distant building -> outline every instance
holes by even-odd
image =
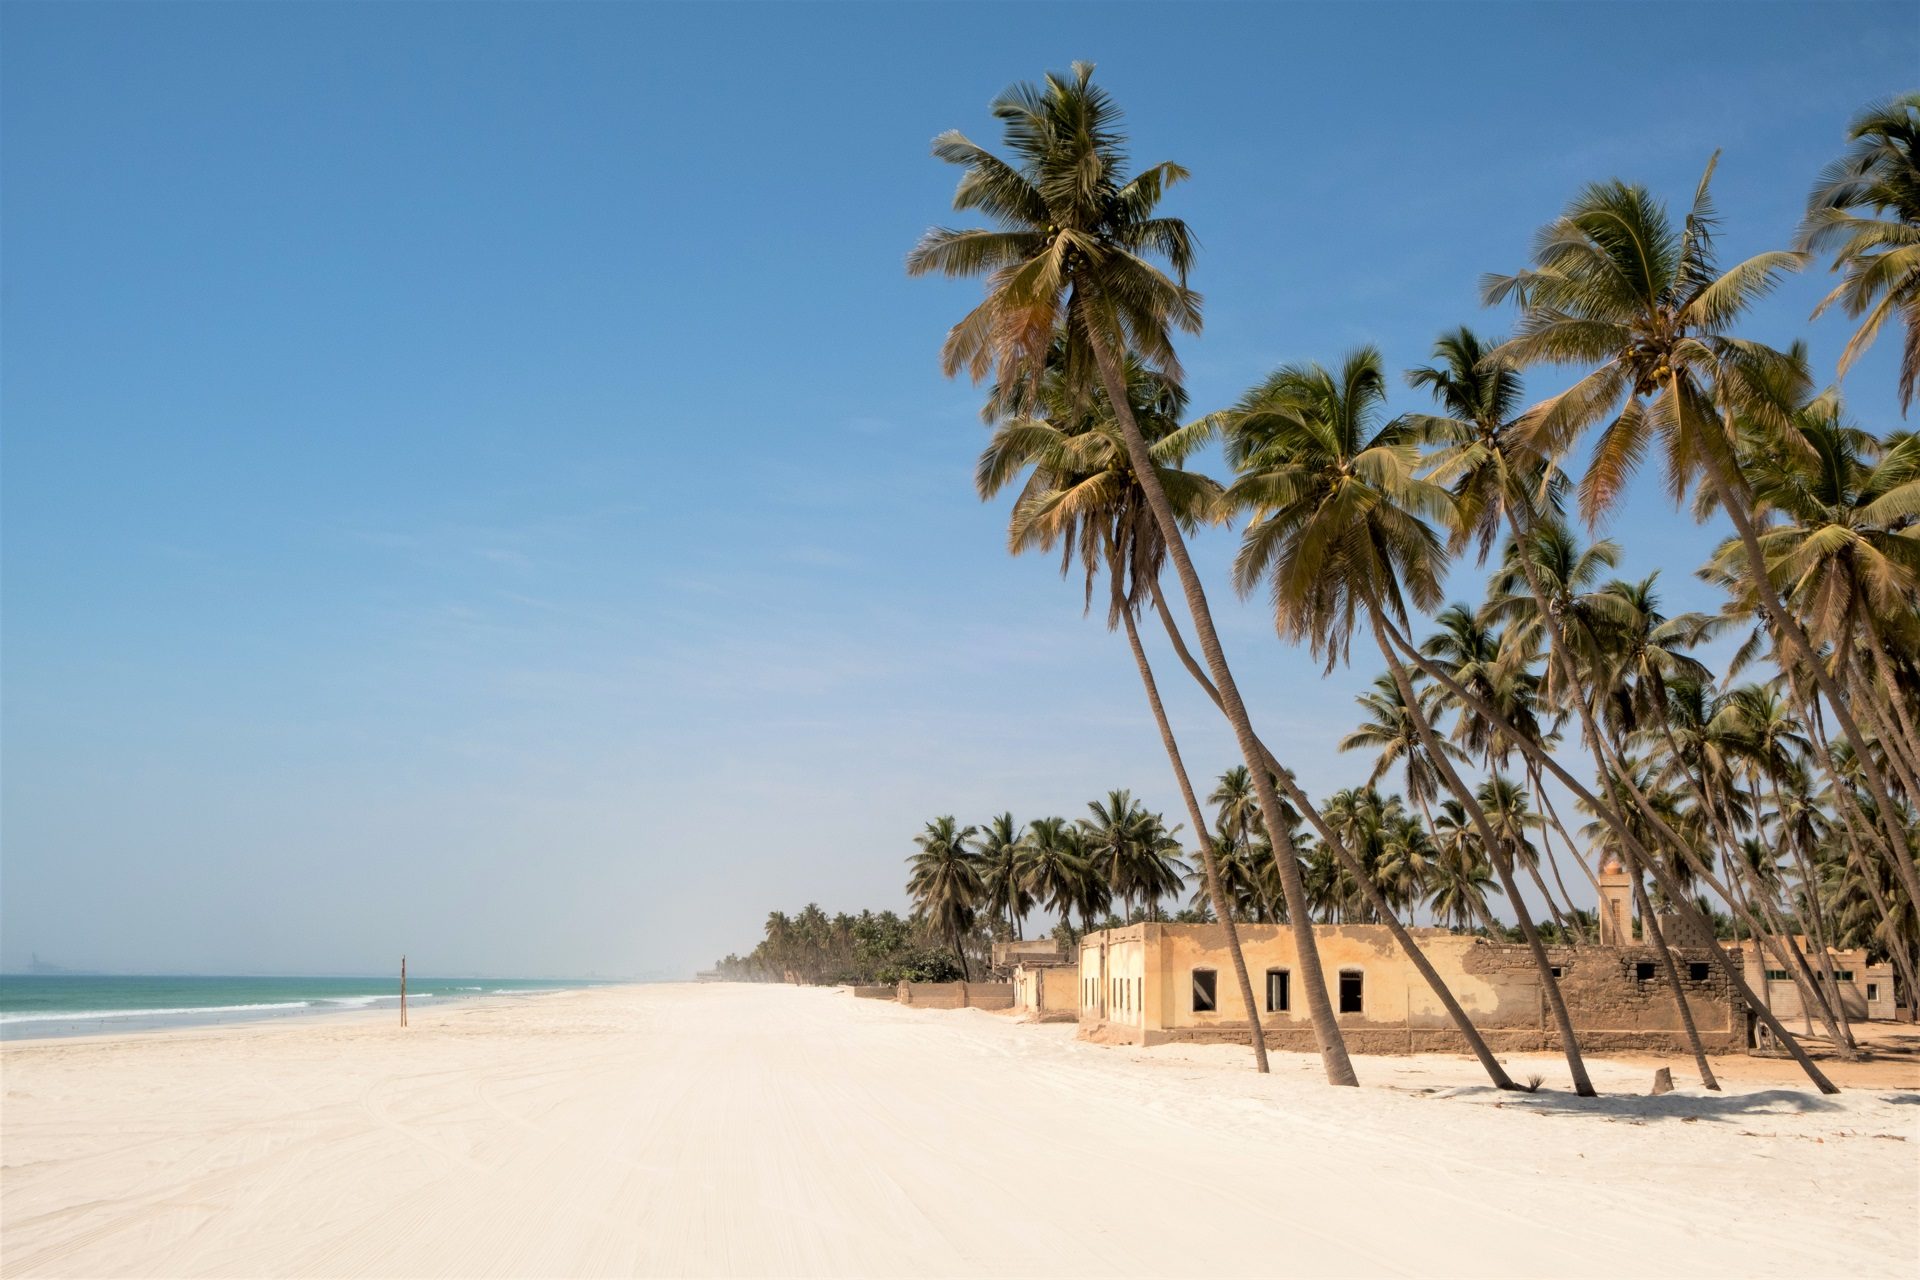
[[[1021,964],[1050,965],[1070,962],[1071,957],[1059,940],[1050,937],[1041,939],[1000,941],[992,943],[991,956],[991,968],[997,972],[1009,972]]]
[[[1821,970],[1813,943],[1802,935],[1793,939],[1831,998],[1838,1000],[1847,1018],[1855,1020],[1892,1020],[1897,1014],[1891,964],[1869,964],[1866,951],[1829,949],[1827,966]],[[1743,979],[1779,1018],[1803,1018],[1799,987],[1772,953],[1748,940],[1725,944],[1740,957]],[[1634,946],[1632,881],[1617,855],[1607,854],[1599,866],[1599,910],[1600,940],[1603,945]],[[1659,919],[1662,935],[1670,947],[1706,947],[1698,918],[1661,912]]]
[[[1082,1033],[1102,1041],[1142,1044],[1249,1040],[1250,1028],[1221,925],[1141,924],[1088,934],[1080,945],[1077,995]],[[1464,1039],[1383,925],[1321,925],[1314,928],[1324,980],[1348,1046],[1358,1053],[1464,1051]],[[1655,951],[1641,946],[1549,947],[1549,956],[1583,1047],[1596,1050],[1684,1051],[1687,1042]],[[1484,1038],[1495,1051],[1549,1050],[1558,1047],[1558,1035],[1529,949],[1435,929],[1410,931]],[[1291,930],[1286,926],[1241,924],[1238,930],[1266,1039],[1271,1047],[1311,1051],[1315,1043],[1299,985],[1300,967]],[[1707,951],[1674,950],[1687,1004],[1704,1045],[1711,1052],[1744,1052],[1750,1042],[1749,1014]]]
[[[1828,949],[1825,969],[1820,966],[1818,950],[1803,935],[1793,939],[1830,1000],[1837,1000],[1848,1020],[1893,1020],[1897,1015],[1891,963],[1870,964],[1865,949]],[[1747,983],[1780,1019],[1804,1019],[1799,988],[1776,956],[1747,939],[1728,947],[1738,949]]]

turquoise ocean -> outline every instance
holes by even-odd
[[[398,1007],[397,977],[122,976],[0,973],[0,1039],[131,1032],[177,1026]],[[593,985],[584,981],[519,979],[410,977],[408,987],[409,1009],[490,996],[527,996]]]

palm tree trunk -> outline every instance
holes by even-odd
[[[1191,560],[1179,522],[1161,484],[1149,448],[1132,413],[1118,359],[1097,320],[1084,326],[1115,418],[1126,444],[1130,463],[1161,532],[1183,590],[1203,656],[1217,686],[1243,758],[1252,773],[1262,811],[1268,815],[1274,855],[1289,908],[1290,925],[1301,970],[1301,984],[1328,1081],[1338,1087],[1359,1085],[1329,997],[1304,893],[1298,853],[1285,826],[1274,785],[1262,764],[1250,718],[1225,658],[1200,578]]]
[[[1255,738],[1261,761],[1254,772],[1267,771],[1288,794],[1289,800],[1312,825],[1333,854],[1373,898],[1383,924],[1412,965],[1426,983],[1496,1087],[1505,1090],[1518,1090],[1441,976],[1379,892],[1366,877],[1358,861],[1324,821],[1321,815],[1265,746]],[[1194,680],[1224,713],[1224,707],[1219,693],[1190,652],[1156,585],[1153,591],[1154,604],[1176,653]]]
[[[1471,789],[1466,786],[1442,748],[1417,699],[1406,670],[1389,641],[1377,609],[1369,608],[1374,634],[1414,726],[1428,752],[1475,825],[1504,888],[1541,979],[1552,1015],[1557,1025],[1577,1096],[1597,1096],[1587,1073],[1567,1007],[1552,972],[1551,963],[1512,875],[1511,867]]]
[[[1233,915],[1221,889],[1215,857],[1206,836],[1206,825],[1163,705],[1149,661],[1139,637],[1133,609],[1122,604],[1122,617],[1139,674],[1184,802],[1200,843],[1200,855],[1208,896],[1226,936],[1229,952],[1247,1014],[1257,1072],[1264,1074],[1270,1072],[1265,1037]]]
[[[1792,944],[1793,930],[1782,921],[1772,890],[1757,874],[1748,872],[1744,864],[1729,853],[1727,857],[1729,885],[1738,885],[1750,873],[1753,880],[1752,892],[1734,897],[1721,890],[1722,894],[1746,909],[1749,932],[1759,953],[1770,951],[1796,988],[1803,1015],[1804,1033],[1810,1037],[1814,1034],[1813,1017],[1817,1011],[1828,1025],[1829,1035],[1837,1041],[1839,1028],[1831,1023],[1831,1014],[1813,986],[1803,964],[1796,963],[1799,954]]]
[[[1716,496],[1735,525],[1745,554],[1754,593],[1776,634],[1784,638],[1795,659],[1815,679],[1845,738],[1852,744],[1869,791],[1874,797],[1897,871],[1916,908],[1920,911],[1920,873],[1916,873],[1904,831],[1900,830],[1885,782],[1836,680],[1819,659],[1798,620],[1788,612],[1775,588],[1746,503],[1746,494],[1737,477],[1729,474],[1729,463],[1716,446],[1699,449]],[[1669,376],[1677,419],[1685,414],[1676,371]],[[1728,438],[1735,437],[1731,420],[1726,423]],[[1840,786],[1837,774],[1831,780]]]
[[[1520,747],[1603,819],[1618,838],[1629,863],[1644,866],[1675,905],[1693,913],[1730,987],[1785,1048],[1823,1095],[1840,1092],[1745,981],[1743,973],[1716,940],[1711,923],[1687,897],[1674,875],[1647,851],[1615,808],[1597,797],[1538,744],[1521,739]],[[1649,825],[1685,857],[1685,847],[1618,763],[1607,764],[1603,741],[1582,698],[1575,700],[1591,743],[1601,752],[1602,777],[1617,776],[1623,781]],[[1426,673],[1477,712],[1496,722],[1504,720],[1498,712],[1426,659],[1404,636],[1394,635],[1394,644]]]
[[[1800,992],[1803,1010],[1818,1014],[1837,1048],[1843,1048],[1847,1041],[1792,939],[1793,931],[1785,925],[1770,894],[1756,896],[1763,918],[1749,921],[1756,931],[1756,947],[1772,946],[1781,963],[1793,979]],[[1703,778],[1689,770],[1670,723],[1662,719],[1661,731],[1676,769],[1687,784],[1732,867],[1745,867],[1736,838]],[[1729,890],[1709,880],[1729,905],[1737,908],[1736,900]]]
[[[1542,847],[1555,882],[1566,905],[1571,920],[1576,909],[1562,875],[1550,836],[1551,830],[1558,830],[1566,841],[1570,854],[1574,845],[1546,797],[1538,766],[1529,761],[1527,765],[1528,776],[1534,794],[1540,798],[1545,819],[1542,825]],[[1569,931],[1569,941],[1576,943],[1585,939]]]
[[[1916,729],[1880,632],[1872,611],[1864,611],[1863,626],[1869,650],[1886,691],[1887,700],[1892,705],[1895,719],[1908,754],[1909,761],[1913,763],[1916,772],[1920,772],[1920,730]],[[1910,797],[1916,804],[1920,804],[1920,792],[1910,792]]]
[[[1917,983],[1912,959],[1887,901],[1878,884],[1878,874],[1866,862],[1860,849],[1850,841],[1841,844],[1851,862],[1854,872],[1864,885],[1885,929],[1888,951],[1910,995],[1905,1011],[1905,1021],[1912,1023],[1920,1019],[1920,983]]]
[[[1797,682],[1788,679],[1784,684],[1789,696],[1808,728],[1808,738],[1830,779],[1842,779],[1832,784],[1831,806],[1840,816],[1847,835],[1843,843],[1862,867],[1870,867],[1877,857],[1893,858],[1884,841],[1874,838],[1872,821],[1863,810],[1852,786],[1847,783],[1831,756],[1831,749],[1817,703],[1811,704]],[[1871,880],[1877,902],[1884,902],[1876,880]],[[1882,915],[1891,922],[1890,907],[1883,906]],[[1916,994],[1915,1003],[1920,1005],[1920,994]],[[1890,929],[1890,935],[1897,937],[1897,931]]]
[[[1920,801],[1920,781],[1901,734],[1893,723],[1881,714],[1878,700],[1871,694],[1871,683],[1858,661],[1857,654],[1850,652],[1846,658],[1854,697],[1901,787],[1908,797]],[[1897,704],[1899,700],[1897,690],[1889,689],[1885,700]]]
[[[1809,933],[1822,962],[1822,970],[1829,975],[1832,971],[1832,951],[1811,857],[1799,841],[1788,838],[1784,829],[1785,817],[1784,797],[1777,778],[1772,778],[1772,789],[1777,813],[1781,818],[1781,841],[1791,848],[1800,875],[1802,895],[1806,904],[1802,917],[1813,925]],[[1836,983],[1830,983],[1833,995],[1831,1006],[1838,1028],[1849,1045],[1857,1045]]]
[[[1562,937],[1571,939],[1571,931],[1565,919],[1561,914],[1540,872],[1537,861],[1529,862],[1521,856],[1517,846],[1510,845],[1509,850],[1510,857],[1524,865],[1528,871],[1532,880],[1541,893],[1551,919]]]
[[[1669,986],[1676,995],[1676,1005],[1703,1087],[1711,1091],[1719,1091],[1720,1087],[1711,1069],[1681,985],[1677,968],[1647,896],[1640,873],[1630,872],[1636,909],[1640,912],[1647,943],[1656,952]]]

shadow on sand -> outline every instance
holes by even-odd
[[[1624,1093],[1602,1093],[1599,1097],[1581,1098],[1569,1091],[1504,1092],[1485,1085],[1452,1090],[1443,1096],[1550,1114],[1579,1114],[1639,1122],[1662,1121],[1725,1121],[1754,1115],[1829,1112],[1844,1110],[1840,1103],[1816,1093],[1790,1089],[1771,1089],[1742,1093],[1717,1094],[1682,1090],[1659,1096]]]

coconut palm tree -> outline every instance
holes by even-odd
[[[1072,911],[1086,906],[1088,900],[1087,883],[1095,877],[1077,829],[1067,818],[1054,816],[1038,819],[1029,824],[1017,850],[1020,878],[1025,889],[1043,909],[1053,913],[1063,922],[1067,922]],[[1083,924],[1090,924],[1090,910],[1083,917]]]
[[[1530,835],[1546,826],[1544,818],[1532,810],[1528,791],[1511,778],[1495,771],[1475,789],[1475,797],[1508,858],[1527,869],[1562,938],[1571,936],[1571,930],[1540,873],[1540,852]]]
[[[1214,789],[1207,798],[1207,802],[1216,808],[1216,822],[1221,829],[1231,832],[1243,844],[1265,835],[1262,817],[1249,770],[1243,765],[1233,765],[1220,775]]]
[[[1480,846],[1474,828],[1457,800],[1443,799],[1435,826],[1436,858],[1428,877],[1427,905],[1437,919],[1444,920],[1452,927],[1464,931],[1479,926],[1496,931],[1488,900],[1495,887],[1493,870]]]
[[[1135,856],[1132,872],[1132,881],[1147,910],[1148,919],[1159,920],[1160,902],[1169,897],[1176,897],[1189,879],[1189,867],[1181,857],[1182,847],[1178,838],[1179,826],[1168,828],[1162,815],[1152,813]],[[1245,1002],[1250,1013],[1257,1017],[1253,1001],[1248,997]],[[1231,929],[1231,921],[1222,919],[1221,923]],[[1231,906],[1222,895],[1220,904]]]
[[[1428,611],[1439,607],[1446,551],[1424,517],[1445,516],[1451,504],[1444,488],[1415,476],[1420,436],[1403,419],[1384,420],[1385,379],[1378,350],[1366,346],[1348,355],[1337,374],[1316,364],[1286,366],[1247,393],[1228,415],[1228,457],[1238,475],[1225,500],[1250,516],[1234,566],[1235,583],[1244,595],[1264,581],[1270,588],[1281,637],[1307,643],[1331,667],[1345,658],[1356,623],[1369,624],[1410,716],[1447,784],[1468,811],[1492,857],[1540,975],[1578,1094],[1593,1094],[1572,1024],[1542,943],[1480,807],[1439,744],[1388,634],[1388,627],[1407,628],[1407,602]]]
[[[950,814],[931,820],[914,842],[921,851],[909,858],[910,876],[907,888],[917,916],[933,925],[945,935],[962,968],[963,978],[970,981],[970,972],[962,937],[972,929],[983,891],[978,855],[971,844],[978,831],[972,826],[960,827]]]
[[[1616,773],[1577,672],[1583,658],[1591,662],[1590,625],[1580,597],[1600,568],[1613,563],[1610,543],[1580,554],[1560,520],[1563,478],[1553,454],[1541,448],[1514,413],[1520,401],[1520,381],[1511,365],[1491,356],[1502,344],[1485,342],[1463,327],[1435,343],[1436,364],[1408,372],[1409,384],[1429,390],[1446,414],[1414,417],[1415,425],[1440,446],[1430,460],[1429,477],[1450,482],[1455,498],[1452,547],[1456,552],[1477,541],[1482,562],[1504,526],[1511,538],[1487,613],[1494,618],[1510,617],[1525,600],[1512,646],[1525,655],[1544,647],[1547,664],[1544,691],[1549,705],[1573,709],[1602,780]],[[1646,913],[1650,940],[1665,960],[1662,966],[1705,1084],[1717,1088],[1694,1030],[1684,991],[1652,914]],[[1639,884],[1640,847],[1625,815],[1590,791],[1575,786],[1576,793],[1612,827],[1623,861]],[[1544,798],[1543,772],[1568,780],[1542,742],[1520,741],[1534,787]],[[1729,956],[1716,955],[1728,979],[1751,998]],[[1592,869],[1582,862],[1582,869],[1597,886]],[[1411,652],[1424,671],[1430,663]],[[1808,1068],[1811,1062],[1790,1045]],[[1634,790],[1636,805],[1646,799]]]
[[[994,915],[1005,919],[1010,932],[1017,938],[1022,936],[1022,922],[1034,905],[1033,895],[1023,882],[1018,865],[1018,850],[1026,830],[1025,825],[1016,823],[1010,813],[1003,813],[991,819],[981,831],[977,848],[982,882],[981,906]]]
[[[1843,377],[1852,362],[1871,344],[1888,318],[1897,316],[1906,330],[1898,382],[1903,415],[1910,407],[1920,371],[1920,91],[1866,109],[1848,128],[1849,151],[1822,171],[1810,196],[1797,247],[1810,252],[1833,252],[1833,271],[1844,273],[1843,280],[1814,311],[1815,318],[1837,301],[1850,317],[1865,317],[1841,355],[1839,370]]]
[[[1372,750],[1375,754],[1375,765],[1367,780],[1372,787],[1397,766],[1402,770],[1408,799],[1430,818],[1430,808],[1443,786],[1437,766],[1426,756],[1425,748],[1402,700],[1399,689],[1390,676],[1376,677],[1372,690],[1355,698],[1367,715],[1359,726],[1339,741],[1339,751]],[[1458,760],[1466,760],[1465,752],[1443,740],[1441,748]]]
[[[1130,459],[1099,390],[1082,397],[1060,374],[1064,350],[1056,346],[1056,364],[1024,413],[1002,421],[976,469],[976,486],[984,499],[995,494],[1024,468],[1028,474],[1010,521],[1009,545],[1016,554],[1028,548],[1060,549],[1063,575],[1078,561],[1084,570],[1085,598],[1090,609],[1097,574],[1104,566],[1109,582],[1108,627],[1124,624],[1139,676],[1197,836],[1202,840],[1199,857],[1249,1013],[1257,1070],[1267,1070],[1265,1043],[1229,902],[1214,891],[1219,869],[1211,864],[1205,824],[1137,627],[1137,612],[1157,583],[1165,558],[1165,544],[1133,474]],[[1213,515],[1220,487],[1208,477],[1179,468],[1186,455],[1206,434],[1204,429],[1183,429],[1177,421],[1186,399],[1174,382],[1131,358],[1128,363],[1128,393],[1136,419],[1153,438],[1152,451],[1162,487],[1176,504],[1186,529]]]
[[[1804,380],[1793,357],[1731,333],[1742,313],[1802,258],[1787,252],[1762,253],[1722,272],[1715,261],[1711,236],[1717,221],[1708,193],[1716,155],[1700,181],[1692,207],[1678,230],[1646,190],[1615,181],[1590,186],[1537,238],[1532,268],[1483,282],[1487,302],[1517,301],[1522,311],[1517,333],[1495,353],[1502,363],[1594,366],[1573,385],[1525,414],[1525,438],[1549,457],[1563,457],[1590,427],[1604,422],[1579,490],[1582,510],[1593,522],[1621,496],[1643,451],[1658,439],[1670,490],[1679,497],[1701,480],[1735,525],[1766,621],[1782,640],[1787,657],[1814,677],[1846,741],[1859,748],[1865,740],[1837,681],[1818,660],[1811,640],[1782,602],[1767,573],[1751,496],[1736,459],[1737,419],[1783,425],[1792,407],[1782,399]],[[1906,835],[1892,816],[1884,776],[1868,755],[1861,755],[1862,770],[1897,864],[1911,862]],[[1907,889],[1920,899],[1920,876]]]
[[[1037,389],[1056,341],[1064,339],[1063,375],[1072,388],[1102,387],[1180,583],[1202,653],[1265,812],[1278,813],[1278,798],[1179,526],[1179,516],[1156,475],[1147,439],[1133,415],[1125,389],[1124,359],[1129,350],[1174,380],[1180,378],[1172,331],[1197,332],[1201,325],[1200,297],[1186,284],[1195,249],[1186,223],[1157,212],[1165,191],[1188,175],[1179,165],[1161,162],[1129,177],[1119,109],[1094,83],[1092,63],[1076,63],[1070,73],[1012,87],[992,103],[1011,162],[950,131],[934,141],[934,155],[965,170],[954,197],[955,209],[983,214],[995,228],[931,229],[908,256],[909,273],[987,277],[986,299],[949,331],[942,362],[950,376],[965,369],[976,381],[992,376],[1000,404],[1022,404],[1025,386]],[[1303,995],[1330,1084],[1358,1085],[1325,985],[1304,903],[1297,851],[1276,831],[1276,862],[1289,905]]]
[[[1920,437],[1905,435],[1887,444],[1847,422],[1841,397],[1831,390],[1807,401],[1780,433],[1752,427],[1743,442],[1743,468],[1754,494],[1757,518],[1765,522],[1760,540],[1774,587],[1851,685],[1853,707],[1867,718],[1902,790],[1911,799],[1920,799],[1920,738],[1894,653],[1912,654],[1920,644],[1920,541],[1911,532],[1920,510]],[[1751,610],[1751,589],[1735,542],[1722,547],[1705,573],[1731,590],[1730,610]]]
[[[1179,845],[1159,815],[1149,812],[1124,789],[1109,792],[1106,798],[1088,803],[1091,816],[1080,821],[1084,845],[1095,869],[1103,875],[1113,894],[1123,900],[1130,919],[1136,899],[1157,919],[1157,901],[1177,891],[1185,882],[1185,865],[1177,856]]]

